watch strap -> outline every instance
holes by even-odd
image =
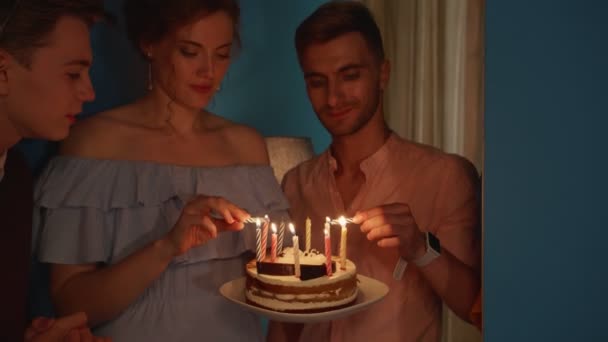
[[[435,259],[440,256],[440,250],[436,250],[430,243],[430,239],[434,239],[438,241],[435,237],[430,234],[431,233],[426,232],[425,234],[426,240],[426,253],[422,256],[412,261],[415,265],[419,267],[423,267],[427,265],[433,261]]]

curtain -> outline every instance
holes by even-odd
[[[411,140],[435,146],[445,151],[465,156],[482,172],[483,161],[483,44],[484,0],[361,0],[373,12],[382,32],[386,54],[391,63],[391,79],[385,95],[384,111],[389,126],[400,135]],[[443,329],[443,342],[480,341],[481,337],[475,328],[462,321],[444,306]]]
[[[385,115],[391,128],[405,138],[439,147],[444,151],[463,155],[473,162],[481,173],[482,167],[483,123],[482,119],[483,97],[483,0],[362,0],[372,11],[382,31],[387,57],[391,62],[391,79],[385,95]]]

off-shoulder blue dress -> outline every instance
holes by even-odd
[[[59,156],[50,161],[40,178],[35,190],[34,241],[38,260],[44,263],[73,264],[97,263],[114,264],[167,233],[178,219],[186,198],[195,194],[221,196],[243,208],[253,215],[270,215],[272,219],[285,218],[288,206],[270,166],[191,167],[142,161],[89,159],[66,156]],[[255,250],[255,226],[248,223],[242,231],[221,233],[217,238],[174,259],[165,271],[127,308],[118,316],[94,329],[95,335],[112,337],[114,342],[223,341],[263,341],[260,318],[243,310],[222,298],[217,289],[224,283],[244,275],[244,265]]]

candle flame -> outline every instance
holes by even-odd
[[[271,223],[271,228],[273,233],[276,233],[277,232],[277,228],[275,223]]]
[[[269,216],[266,214],[265,216],[264,214],[264,218],[267,222],[271,221],[269,219]]]
[[[346,218],[344,216],[340,216],[338,219],[338,223],[344,228],[346,227],[346,222],[347,224]]]
[[[292,234],[295,235],[295,228],[293,224],[294,223],[289,223],[289,229]]]
[[[326,221],[328,224],[331,220],[329,217],[326,217]]]

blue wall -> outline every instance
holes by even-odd
[[[608,74],[607,19],[608,2],[600,1],[508,1],[489,0],[487,4],[486,115],[484,279],[485,296],[484,341],[608,341],[607,305],[608,269],[605,247],[608,237],[606,198],[608,168],[606,164],[606,131],[608,124],[605,96]]]
[[[315,150],[319,152],[326,148],[331,140],[316,118],[307,98],[301,73],[297,61],[293,40],[295,29],[300,22],[325,0],[292,1],[276,0],[245,0],[241,2],[242,18],[241,32],[244,45],[233,63],[219,93],[207,109],[232,120],[253,126],[266,136],[277,135],[308,136],[312,138]],[[96,90],[96,101],[85,105],[83,117],[133,100],[145,91],[147,79],[147,66],[131,46],[124,33],[121,11],[122,0],[106,0],[106,8],[120,18],[114,27],[96,26],[92,33],[94,60],[91,77]],[[35,169],[39,169],[56,148],[56,144],[39,141],[25,141],[20,144]]]
[[[295,1],[275,0],[241,1],[243,16],[243,34],[244,44],[241,56],[237,59],[224,82],[222,90],[217,97],[215,106],[209,108],[233,120],[254,126],[265,135],[283,135],[310,136],[318,153],[329,144],[329,137],[316,118],[305,92],[304,81],[298,64],[293,41],[296,27],[302,20],[324,1],[318,0]]]

